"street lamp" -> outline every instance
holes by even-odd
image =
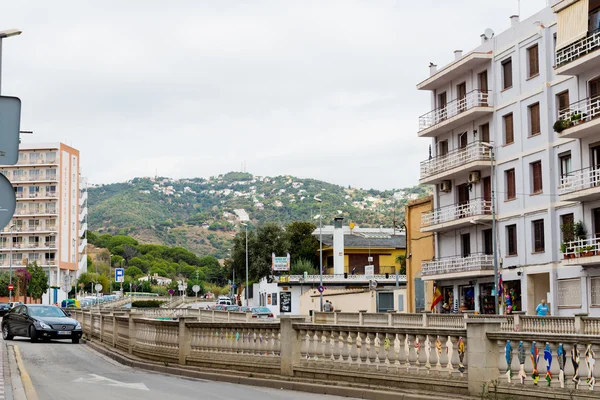
[[[248,227],[247,223],[241,222],[241,223],[245,228],[245,259],[246,265],[245,263],[246,273],[246,285],[245,289],[246,307],[250,306],[249,305],[249,292],[248,265],[249,267],[248,258]]]
[[[323,256],[322,251],[323,253],[322,230],[322,200],[315,195],[314,200],[318,202],[320,207],[319,222],[319,230],[320,252],[320,266],[319,270],[320,278],[320,285],[319,289],[320,295],[320,311],[323,312],[323,293],[322,289],[323,285]]]
[[[2,78],[1,80],[2,62],[2,39],[19,35],[23,32],[17,29],[10,29],[8,30],[0,31],[0,94],[1,92],[1,84]]]
[[[10,242],[9,247],[10,245],[9,260],[9,271],[10,269],[9,276],[9,282],[11,286],[12,284],[12,254],[13,236],[13,232],[14,224],[11,224],[9,228],[10,232]],[[12,295],[13,291],[12,288],[9,292],[9,302],[12,302]]]
[[[491,207],[492,215],[492,227],[493,235],[492,239],[493,245],[493,253],[494,275],[494,298],[495,314],[498,314],[498,269],[497,234],[496,220],[495,209],[495,177],[494,154],[494,146],[486,142],[481,142],[481,145],[489,149],[490,150],[491,168],[491,173],[490,177],[491,181],[492,198],[491,199],[492,203]]]

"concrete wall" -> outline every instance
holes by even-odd
[[[381,289],[377,291],[344,289],[327,289],[323,294],[323,302],[328,300],[333,304],[335,311],[350,312],[356,312],[364,310],[370,313],[377,313],[377,292],[393,292],[395,309],[399,310],[399,295],[402,295],[403,300],[402,309],[407,313],[408,303],[408,298],[406,288],[399,289],[391,288],[389,290]],[[300,314],[304,315],[308,315],[313,311],[319,311],[320,307],[320,297],[319,292],[315,289],[311,289],[303,294],[300,298]]]
[[[424,212],[431,211],[433,207],[433,196],[428,196],[408,203],[406,209],[407,249],[408,254],[406,263],[407,285],[407,296],[409,300],[407,306],[407,312],[416,312],[416,305],[414,279],[421,277],[421,266],[423,261],[432,259],[434,256],[434,241],[432,233],[423,233],[420,231],[421,217]],[[424,290],[425,294],[425,309],[429,310],[432,299],[432,283],[426,281]]]

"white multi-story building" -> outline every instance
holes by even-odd
[[[418,89],[431,91],[431,111],[420,117],[418,136],[432,138],[430,158],[421,163],[420,183],[435,184],[434,211],[423,216],[421,230],[434,234],[436,258],[422,265],[422,279],[435,281],[450,307],[461,307],[481,313],[493,313],[494,305],[493,274],[492,198],[495,198],[499,265],[505,291],[512,294],[513,309],[533,314],[538,303],[544,298],[550,303],[552,315],[569,315],[582,312],[600,315],[600,254],[600,199],[600,130],[600,91],[600,34],[598,30],[600,0],[554,0],[552,5],[523,21],[517,16],[510,17],[512,27],[496,36],[489,30],[481,36],[481,45],[467,54],[455,50],[455,61],[440,69],[431,64],[429,77],[417,85]],[[572,242],[572,234],[560,228],[581,220],[592,237]],[[562,119],[574,119],[559,133],[555,131],[555,121]],[[495,172],[491,175],[492,153],[495,160]],[[491,195],[494,180],[495,196]]]
[[[17,202],[15,213],[11,221],[0,233],[0,267],[5,271],[12,266],[13,272],[29,263],[35,262],[47,271],[51,288],[43,298],[44,303],[53,303],[60,302],[67,297],[67,291],[75,281],[78,272],[86,268],[85,248],[87,243],[82,237],[87,227],[85,223],[87,212],[87,192],[82,192],[80,186],[80,158],[79,151],[61,143],[50,144],[20,144],[18,164],[11,166],[0,166],[0,172],[10,180],[14,188]]]

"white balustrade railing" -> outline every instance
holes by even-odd
[[[492,204],[491,200],[487,200],[482,198],[477,198],[464,202],[442,207],[422,214],[421,223],[421,227],[426,227],[434,225],[458,220],[464,218],[487,214],[491,214],[491,208]]]
[[[558,188],[559,195],[562,195],[577,191],[596,187],[600,189],[600,166],[586,168],[571,172],[561,177],[560,184]]]
[[[148,358],[164,360],[168,359],[177,361],[179,357],[179,323],[176,321],[159,321],[139,318],[135,320],[136,332],[136,338],[135,345],[133,349],[134,354],[141,354]]]
[[[395,282],[397,277],[393,274],[389,274],[387,278],[385,274],[376,274],[372,276],[368,276],[363,274],[323,274],[322,278],[324,283],[339,282],[359,282],[357,281],[366,282],[373,279],[379,282]],[[281,276],[282,282],[304,283],[311,284],[315,284],[319,283],[321,278],[320,275],[307,275],[306,279],[303,275],[291,275],[287,276]],[[398,279],[401,282],[406,282],[406,275],[399,275]]]
[[[490,149],[482,145],[481,142],[475,142],[463,148],[454,150],[444,155],[440,155],[421,162],[420,167],[420,178],[423,179],[464,165],[474,161],[490,161]]]
[[[568,242],[564,243],[565,249],[564,253],[565,258],[569,258],[588,257],[593,256],[600,255],[600,235],[592,235]]]
[[[567,64],[596,50],[600,49],[600,29],[588,33],[587,36],[571,44],[556,51],[556,67],[559,68]]]
[[[422,275],[425,276],[451,273],[458,272],[475,271],[488,270],[493,269],[493,255],[483,254],[477,253],[479,254],[473,254],[467,257],[452,257],[422,262]]]
[[[445,107],[439,108],[419,117],[419,132],[439,124],[450,118],[454,117],[475,107],[484,107],[491,106],[492,97],[491,92],[487,91],[473,90],[465,95],[465,97],[448,102]]]

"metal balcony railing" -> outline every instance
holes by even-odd
[[[569,127],[588,122],[600,116],[600,96],[593,97],[590,97],[569,105],[570,106],[559,111],[558,120],[567,121],[572,125]]]
[[[600,165],[596,166],[590,167],[570,172],[566,175],[561,177],[561,182],[559,188],[558,186],[559,195],[562,195],[576,191],[596,187],[600,188]]]
[[[474,161],[490,161],[490,149],[482,145],[481,142],[475,142],[470,144],[464,148],[454,150],[444,155],[438,156],[421,162],[420,169],[420,175],[421,179],[461,166]]]
[[[476,107],[480,107],[491,106],[491,91],[474,90],[466,94],[465,98],[456,99],[446,104],[446,107],[439,108],[419,117],[419,132],[437,125],[450,118]]]
[[[493,269],[493,255],[479,253],[475,254],[472,254],[466,257],[454,257],[442,258],[437,260],[425,261],[422,262],[422,275],[426,276],[451,273],[487,270]]]
[[[600,235],[591,235],[586,237],[576,240],[565,243],[566,248],[563,254],[564,254],[565,258],[571,258],[586,257],[600,255]]]
[[[457,220],[478,215],[491,214],[491,208],[492,204],[491,200],[487,200],[482,198],[476,198],[463,203],[455,204],[439,208],[429,212],[422,214],[421,226],[424,227]]]
[[[556,51],[556,67],[558,68],[563,66],[600,48],[600,29],[594,30],[596,31],[589,32],[587,36],[567,46]]]

